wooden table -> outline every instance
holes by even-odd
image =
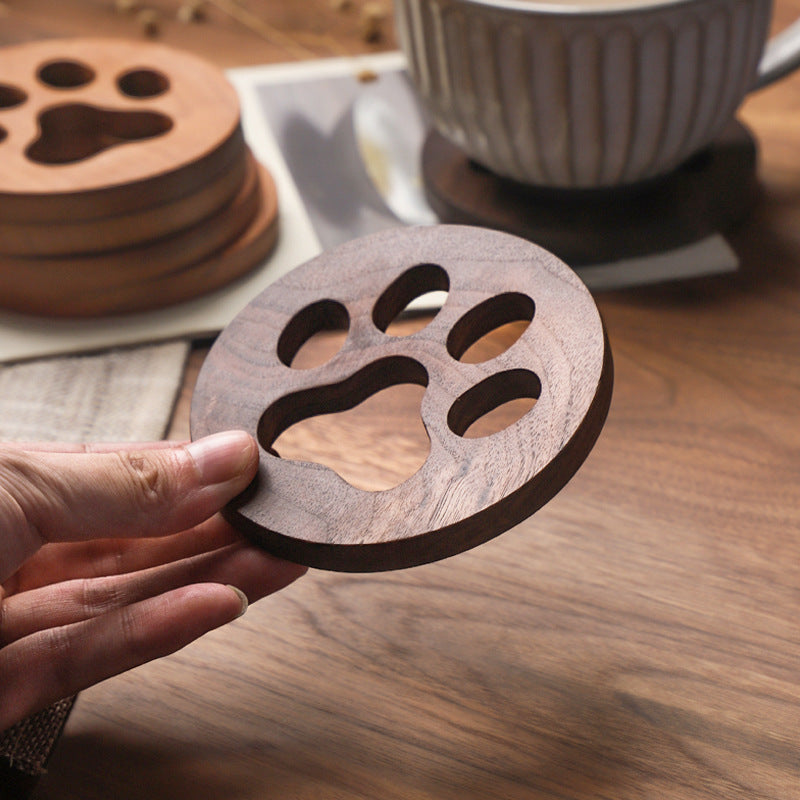
[[[450,560],[402,572],[357,576],[313,572],[289,589],[251,608],[242,619],[177,654],[83,693],[36,798],[179,798],[370,798],[694,800],[792,800],[800,796],[800,75],[749,99],[741,116],[760,136],[763,198],[734,241],[744,263],[736,275],[598,295],[616,362],[616,387],[608,423],[587,463],[569,485],[537,515],[496,540]],[[132,20],[115,18],[107,2],[12,0],[0,25],[0,39],[11,42],[45,34],[126,31]],[[225,65],[296,57],[216,13],[206,28],[165,27],[164,41],[196,47]],[[304,47],[330,24],[339,48],[368,49],[358,38],[356,12],[335,12],[326,0],[300,3],[253,1],[250,5]],[[393,435],[395,448],[411,453],[416,445],[395,432],[394,415],[412,414],[417,397],[405,396],[361,426],[368,440]],[[800,0],[778,0],[778,25],[800,12]],[[184,431],[190,375],[173,431]],[[388,472],[407,467],[405,458],[383,465]]]

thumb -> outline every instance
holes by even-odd
[[[24,543],[27,557],[45,542],[98,538],[165,535],[188,528],[211,516],[227,502],[247,487],[257,471],[258,448],[252,437],[242,431],[227,431],[184,445],[125,450],[107,453],[67,453],[0,449],[0,530],[4,531],[3,539]],[[0,574],[4,565],[0,543]]]

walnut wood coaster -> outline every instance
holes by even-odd
[[[0,305],[16,311],[55,316],[90,316],[143,310],[178,302],[220,287],[260,263],[274,244],[277,234],[277,195],[270,175],[254,160],[242,137],[238,95],[219,69],[201,59],[160,45],[107,39],[49,40],[0,50],[0,156],[5,167],[0,175]]]
[[[586,288],[562,262],[537,246],[506,234],[457,225],[387,231],[348,243],[297,268],[263,292],[225,329],[211,350],[198,379],[192,406],[192,437],[230,428],[251,430],[261,445],[261,469],[253,486],[227,510],[229,519],[272,553],[312,566],[343,571],[375,571],[412,566],[453,555],[498,535],[534,513],[568,482],[590,451],[604,423],[611,397],[612,361],[600,316]],[[272,446],[283,431],[306,418],[349,409],[390,386],[409,383],[426,387],[420,410],[431,450],[420,470],[396,487],[375,493],[356,488],[319,463],[282,459]],[[448,292],[444,306],[422,330],[401,338],[386,331],[409,302],[431,291]],[[467,349],[487,334],[510,322],[528,323],[520,337],[506,351],[484,363],[470,364],[460,360]],[[333,329],[349,331],[341,350],[322,366],[302,370],[292,365],[301,347],[318,332]],[[466,435],[472,424],[505,403],[522,398],[535,399],[532,409],[503,430],[473,439]]]
[[[710,147],[664,178],[618,189],[576,190],[541,189],[502,178],[471,161],[462,151],[434,130],[429,133],[423,148],[422,161],[423,179],[428,202],[443,222],[484,226],[513,233],[540,244],[573,266],[582,266],[659,253],[696,242],[712,234],[728,231],[744,219],[757,197],[756,146],[753,137],[741,123],[733,121]]]
[[[732,240],[742,265],[732,274],[595,295],[614,353],[614,397],[607,422],[585,465],[554,500],[513,530],[459,556],[409,570],[359,575],[314,570],[287,589],[251,605],[244,617],[170,657],[151,662],[83,692],[35,794],[36,800],[263,800],[267,798],[373,800],[795,800],[800,784],[800,505],[798,499],[800,434],[800,75],[751,96],[740,117],[758,137],[760,199]],[[0,36],[5,43],[91,31],[138,37],[136,17],[112,12],[112,3],[83,0],[6,1]],[[290,53],[221,15],[207,2],[208,22],[191,26],[162,17],[162,42],[191,49],[225,67],[292,58]],[[296,43],[325,30],[342,52],[362,52],[357,16],[325,0],[248,0],[247,7]],[[313,438],[306,449],[373,454],[358,447],[391,426],[398,428],[391,468],[404,461],[407,433],[395,423],[417,412],[419,387],[412,386],[413,406],[399,401],[335,442]],[[188,377],[171,435],[187,439],[192,380]],[[776,30],[800,15],[800,0],[775,0]],[[509,340],[504,328],[477,343],[484,356]],[[334,333],[308,342],[308,356],[325,353]],[[205,351],[197,346],[191,364],[200,367]]]

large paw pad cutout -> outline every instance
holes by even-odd
[[[566,484],[589,453],[604,423],[611,397],[612,365],[603,326],[590,294],[570,269],[543,249],[507,234],[460,226],[439,226],[387,231],[346,244],[295,269],[253,300],[221,334],[201,370],[192,405],[192,437],[238,427],[255,434],[262,450],[259,478],[226,512],[231,522],[273,553],[311,566],[350,571],[380,570],[407,567],[452,555],[496,536],[535,512]],[[377,493],[358,489],[321,464],[282,459],[272,446],[284,430],[304,419],[351,408],[381,390],[403,382],[425,387],[420,413],[431,443],[428,458],[416,474],[394,487]],[[386,333],[393,320],[411,300],[433,290],[447,291],[445,304],[426,327],[404,338]],[[521,336],[505,351],[482,363],[466,363],[461,356],[481,337],[508,322],[528,322]],[[294,354],[317,332],[330,329],[348,331],[344,344],[327,362],[307,370],[293,367]],[[504,429],[473,439],[465,435],[472,424],[501,404],[522,398],[535,400],[528,412]]]

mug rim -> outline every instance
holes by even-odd
[[[579,0],[503,0],[459,0],[469,5],[505,11],[519,12],[529,14],[541,14],[569,16],[601,16],[619,14],[630,14],[653,11],[685,5],[707,2],[707,0],[637,0],[636,4],[628,0],[609,0],[603,5],[597,5]]]

